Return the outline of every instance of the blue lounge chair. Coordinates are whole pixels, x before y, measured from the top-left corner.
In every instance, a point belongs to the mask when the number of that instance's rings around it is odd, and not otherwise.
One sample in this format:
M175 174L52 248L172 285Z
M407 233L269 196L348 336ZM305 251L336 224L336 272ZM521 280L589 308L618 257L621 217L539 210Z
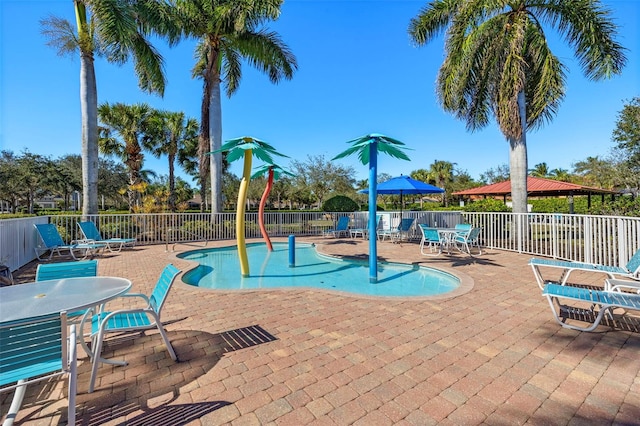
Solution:
M11 405L3 425L12 425L22 403L28 384L50 379L64 374L68 374L68 413L67 424L75 425L75 404L77 376L76 337L75 324L68 327L66 313L63 313L0 323L0 392L15 390Z
M327 237L331 235L335 238L342 236L349 236L349 229L348 229L350 218L347 216L341 216L338 220L338 222L335 229L331 229L323 231L323 236Z
M160 320L161 310L175 279L180 272L174 265L168 264L162 272L150 296L142 294L128 293L121 297L136 297L145 301L145 307L120 310L111 312L103 311L91 317L92 355L92 369L89 388L89 393L93 392L99 363L124 364L120 362L108 360L101 358L103 339L107 333L117 333L141 331L157 328L165 344L172 359L177 362L177 357ZM80 325L81 330L89 316L85 315Z
M547 298L555 319L563 327L583 331L592 331L599 325L606 312L608 312L612 315L611 310L615 308L621 308L635 310L640 310L640 295L614 291L603 291L593 290L581 287L569 286L550 283L544 286L542 294ZM569 317L576 319L589 320L593 318L593 324L583 327L566 323L566 321ZM560 302L566 300L584 303L584 307L564 305ZM594 309L598 308L597 315Z
M378 231L378 238L383 242L388 236L391 241L396 242L405 239L409 239L409 234L415 220L414 218L403 218L400 222L396 229L384 230Z
M640 280L640 248L631 258L624 267L575 262L549 259L532 258L529 263L533 269L534 275L541 290L548 281L543 278L539 267L560 268L563 270L559 282L563 285L567 283L570 273L576 270L595 272L607 274L609 278L615 278L619 276ZM640 289L640 282L638 286Z
M369 231L368 224L368 219L366 223L368 225L363 228L354 228L349 230L351 238L355 238L360 235L363 239L368 238ZM376 231L378 230L381 225L382 221L382 216L377 214L376 219Z
M85 238L84 242L104 243L109 251L114 252L120 252L123 247L131 247L135 246L136 240L135 238L114 238L104 239L93 221L87 221L85 222L78 222L81 231Z
M83 253L83 259L97 254L105 248L106 244L96 243L79 243L74 241L70 244L66 244L62 238L55 224L50 223L46 224L34 224L37 233L42 244L34 248L35 253L38 260L44 260L39 256L49 250L51 255L45 260L50 260L55 252L61 256L61 250L67 250L73 259L77 259L75 251Z

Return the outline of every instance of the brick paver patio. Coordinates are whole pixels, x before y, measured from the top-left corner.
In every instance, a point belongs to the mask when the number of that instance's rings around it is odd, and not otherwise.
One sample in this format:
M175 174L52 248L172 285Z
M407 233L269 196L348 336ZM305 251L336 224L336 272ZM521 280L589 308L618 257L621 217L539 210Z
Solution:
M106 341L104 355L129 361L127 366L101 365L94 394L87 393L91 365L82 357L79 365L78 424L181 425L335 424L376 425L491 425L640 424L640 333L602 326L590 333L567 330L556 324L527 264L530 256L492 250L472 258L462 254L422 257L416 243L393 244L386 242L377 244L381 259L424 264L460 274L474 287L457 297L405 299L362 297L309 289L241 291L209 291L176 282L163 312L163 321L180 361L174 364L155 330L142 337L116 336ZM164 246L143 246L117 254L107 254L99 259L99 275L125 276L133 281L133 292L148 293L168 261L185 271L193 265L166 252ZM66 416L66 383L61 380L30 386L16 424L62 424ZM368 242L362 240L313 238L322 253L364 256L368 253ZM601 286L603 276L574 273L571 280ZM35 264L28 265L15 275L19 281L31 281ZM11 394L2 394L2 414L6 414ZM214 246L234 243L230 241L208 244Z

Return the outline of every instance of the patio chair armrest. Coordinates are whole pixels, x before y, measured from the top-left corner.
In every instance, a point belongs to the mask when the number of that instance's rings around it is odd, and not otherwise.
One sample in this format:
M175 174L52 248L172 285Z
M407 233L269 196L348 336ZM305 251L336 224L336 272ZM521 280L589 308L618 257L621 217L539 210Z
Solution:
M136 293L125 293L118 297L138 297L142 298L147 302L149 302L149 298L146 294Z

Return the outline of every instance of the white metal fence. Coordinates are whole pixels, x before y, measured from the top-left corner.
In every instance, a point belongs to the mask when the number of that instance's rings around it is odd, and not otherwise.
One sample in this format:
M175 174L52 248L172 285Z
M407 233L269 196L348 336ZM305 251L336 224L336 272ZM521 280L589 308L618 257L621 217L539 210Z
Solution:
M423 212L406 211L402 212L379 212L386 228L397 227L402 217L414 217L417 223L424 223L436 227L452 227L461 222L466 222L482 228L481 243L486 247L540 256L610 265L625 265L629 259L640 247L640 217L625 217L547 214L478 213L441 211ZM235 213L210 214L206 213L100 215L88 218L96 223L104 238L115 237L135 237L140 245L151 244L165 244L168 249L176 244L189 244L197 242L235 239ZM82 238L77 222L82 219L77 215L59 215L29 218L0 220L0 262L10 267L12 271L35 259L34 249L39 243L33 224L50 222L56 224L66 242ZM351 228L363 228L367 226L368 212L340 213L306 212L267 212L265 216L265 226L270 236L305 235L320 235L324 229L334 227L339 217L349 215ZM257 213L251 212L245 215L245 237L250 238L260 238ZM414 236L419 239L419 232L415 231Z

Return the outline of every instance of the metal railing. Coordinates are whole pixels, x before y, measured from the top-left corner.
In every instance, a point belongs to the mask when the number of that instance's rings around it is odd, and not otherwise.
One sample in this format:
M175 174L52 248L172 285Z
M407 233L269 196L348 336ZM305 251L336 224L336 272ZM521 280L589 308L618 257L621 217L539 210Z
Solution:
M383 219L383 227L389 229L397 226L403 217L415 218L413 237L419 238L418 223L425 223L435 227L452 227L459 223L465 222L481 228L481 244L489 248L512 251L539 256L609 265L625 265L633 254L640 248L640 217L626 217L554 214L479 213L452 211L432 211L424 212L407 211L403 212L377 212ZM138 245L165 244L165 248L177 244L236 239L235 213L160 213L148 214L96 215L88 219L96 222L103 238L118 237L128 238L135 237ZM66 242L83 238L77 225L81 218L77 215L57 215L29 218L0 220L0 262L14 270L34 259L34 249L40 243L32 224L50 222L56 224ZM321 235L323 230L336 225L338 217L349 215L351 228L366 228L368 220L368 212L337 213L333 212L266 212L265 226L269 235L275 237L293 235L300 236ZM245 214L245 238L261 238L256 211Z

